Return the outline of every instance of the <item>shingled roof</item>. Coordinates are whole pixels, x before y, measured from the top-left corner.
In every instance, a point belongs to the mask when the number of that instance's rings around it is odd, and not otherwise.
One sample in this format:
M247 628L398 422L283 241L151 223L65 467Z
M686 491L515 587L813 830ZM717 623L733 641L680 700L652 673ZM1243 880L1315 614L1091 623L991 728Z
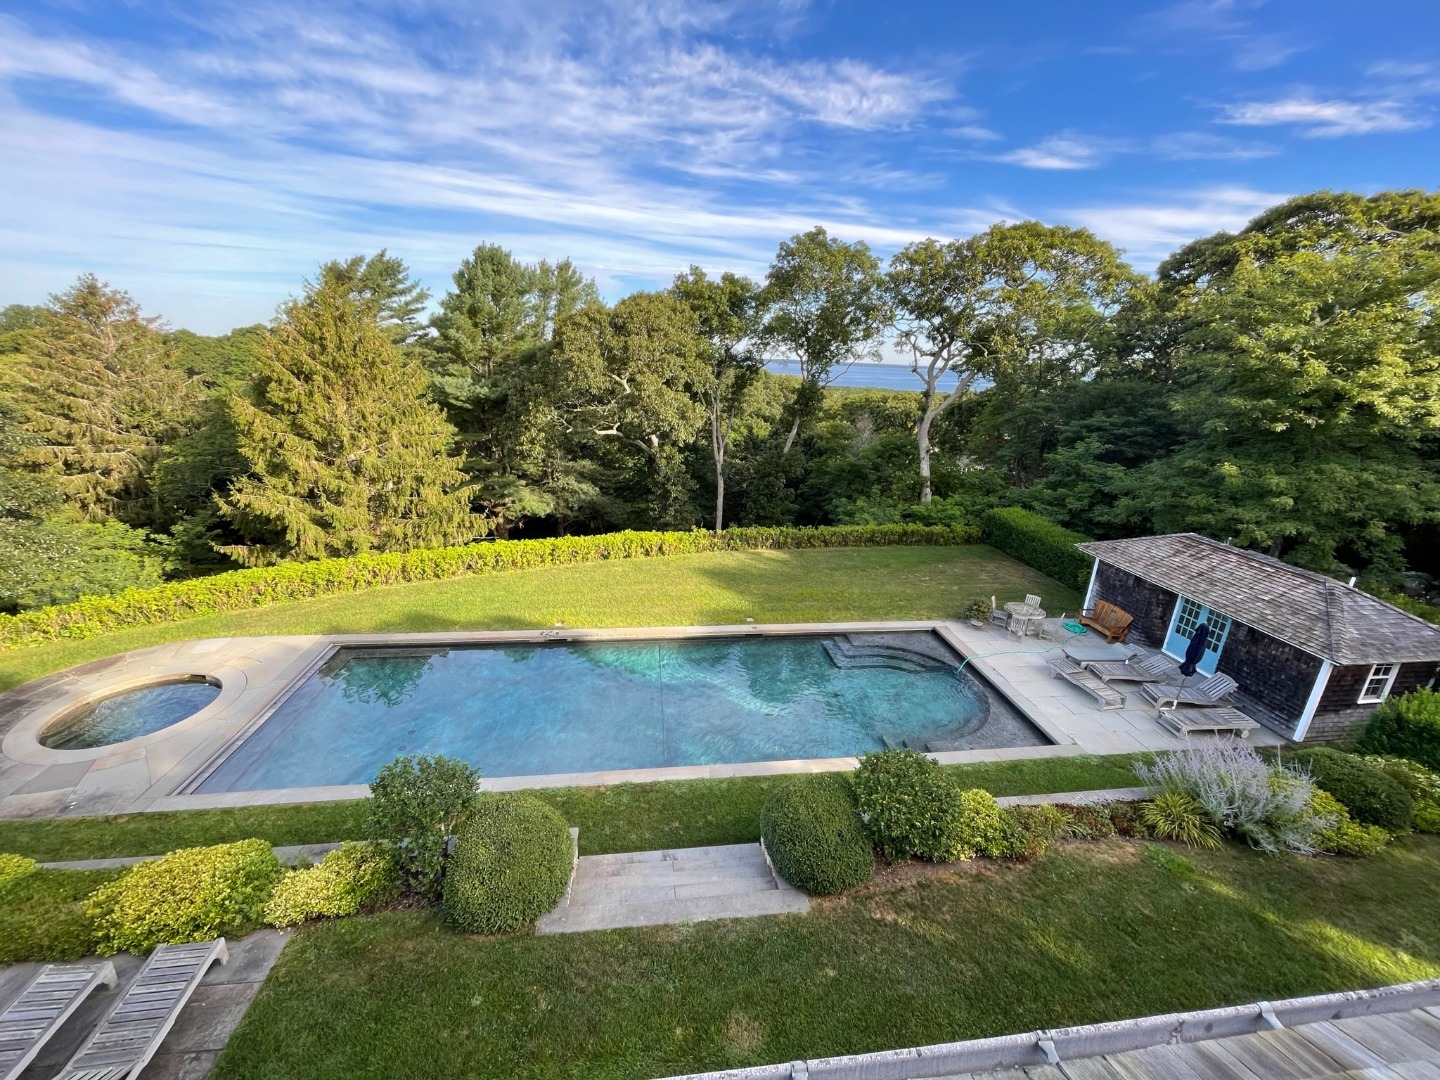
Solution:
M1079 549L1106 563L1203 604L1268 635L1340 665L1440 661L1440 629L1366 593L1320 574L1298 568L1265 555L1187 533L1078 544Z

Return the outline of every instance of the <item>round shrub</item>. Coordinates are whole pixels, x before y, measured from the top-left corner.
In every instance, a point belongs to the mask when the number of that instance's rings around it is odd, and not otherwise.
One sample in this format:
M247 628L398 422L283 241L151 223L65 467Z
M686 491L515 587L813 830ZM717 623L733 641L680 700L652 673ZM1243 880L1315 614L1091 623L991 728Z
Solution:
M446 865L442 905L445 918L459 930L475 933L503 933L523 929L556 905L564 895L573 867L572 841L564 820L554 808L528 795L486 796L457 834L455 845Z
M784 784L767 799L760 814L761 837L775 870L788 882L810 895L831 895L857 887L872 878L875 866L872 845L857 811L848 779L840 774L814 774Z
M38 870L39 866L37 860L16 854L0 853L0 891Z
M852 779L857 805L870 837L888 860L899 861L914 858L945 862L957 857L963 845L957 831L961 809L956 786L933 759L911 749L889 749L863 755Z
M266 902L283 869L268 842L254 839L221 845L177 850L157 859L136 864L117 880L101 886L86 900L85 912L95 923L99 951L103 956L124 950L142 954L161 944L179 944L244 933L261 922Z
M1357 822L1378 826L1394 833L1409 831L1413 823L1413 799L1409 791L1382 769L1360 757L1325 747L1298 750L1291 755L1291 761L1306 770L1318 785L1340 802Z
M1002 809L1002 828L1000 838L989 852L996 857L1021 859L1027 861L1041 858L1065 831L1065 817L1059 809L1047 804L1034 805L1019 805Z
M1433 771L1440 772L1440 691L1419 688L1409 693L1391 696L1378 707L1359 739L1360 748L1367 753L1389 755L1410 759Z
M1313 787L1308 808L1311 814L1331 820L1316 833L1316 846L1323 852L1364 858L1377 853L1389 842L1389 834L1381 827L1361 824L1353 820L1343 805L1325 790Z
M987 791L978 788L957 791L956 799L959 810L954 828L954 853L952 859L967 860L979 855L994 855L1002 849L1006 831L1004 815L995 798Z
M382 768L370 785L371 797L368 807L368 831L371 840L391 842L402 872L415 889L431 897L438 893L446 843L478 803L481 772L462 760L453 757L416 755L399 757Z
M314 918L348 916L383 903L398 892L399 872L392 851L385 845L349 842L326 854L318 865L287 873L275 887L264 909L265 922L273 926L288 928Z
M1373 756L1364 759L1379 768L1409 791L1413 799L1414 827L1419 831L1429 833L1440 833L1440 774L1407 759L1382 756Z

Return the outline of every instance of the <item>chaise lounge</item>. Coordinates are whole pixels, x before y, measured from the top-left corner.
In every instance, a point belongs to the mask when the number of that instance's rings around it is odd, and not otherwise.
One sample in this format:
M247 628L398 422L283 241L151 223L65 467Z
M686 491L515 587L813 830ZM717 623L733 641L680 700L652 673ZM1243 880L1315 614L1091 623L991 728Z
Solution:
M1192 686L1181 686L1169 684L1147 684L1140 687L1141 694L1155 706L1158 711L1172 710L1182 706L1197 708L1213 708L1228 705L1230 696L1239 688L1234 679L1227 675L1217 673Z
M1086 670L1107 682L1116 681L1128 681L1142 683L1162 683L1174 679L1178 673L1175 665L1168 657L1157 653L1143 659L1131 662L1106 661L1082 663Z

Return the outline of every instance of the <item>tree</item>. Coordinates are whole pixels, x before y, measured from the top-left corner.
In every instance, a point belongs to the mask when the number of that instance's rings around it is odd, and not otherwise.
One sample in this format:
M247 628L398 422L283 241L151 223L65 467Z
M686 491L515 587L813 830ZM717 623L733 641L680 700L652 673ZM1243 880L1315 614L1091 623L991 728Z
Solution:
M431 295L411 275L406 263L382 250L371 257L356 255L343 262L333 260L321 266L317 284L331 286L342 291L376 320L391 341L398 346L411 345L423 336L426 328L420 318Z
M224 515L252 542L223 549L248 566L286 558L310 559L375 551L396 551L468 541L483 531L483 522L471 513L459 461L449 455L455 433L439 409L424 398L425 375L417 359L399 350L378 323L376 312L336 284L322 281L285 306L266 342L259 361L253 400L230 398L240 451L250 470L218 501Z
M165 344L158 319L144 316L132 298L86 274L68 291L51 297L37 324L23 333L23 350L7 357L6 395L24 430L34 437L25 451L22 465L52 475L68 504L89 521L117 514L142 521L146 513L146 475L164 443L183 431L203 391L179 370Z
M911 367L924 385L921 414L916 434L921 477L920 502L932 499L930 430L935 420L964 396L979 377L1000 383L1041 382L1058 370L1080 377L1093 369L1094 345L1135 278L1113 247L1084 230L1027 222L997 225L971 238L944 243L931 239L909 245L893 257L886 279L886 292L897 319L900 345L911 353ZM947 372L957 380L949 393L939 393L940 380Z
M1360 559L1383 576L1401 567L1402 528L1440 521L1440 473L1426 452L1440 432L1440 239L1430 226L1440 221L1440 195L1391 193L1371 199L1319 193L1273 208L1236 237L1223 234L1166 262L1184 332L1175 405L1189 437L1175 454L1146 468L1146 495L1158 525L1201 529L1326 571L1343 557ZM1200 264L1199 251L1210 261L1204 274L1176 269Z
M522 429L528 372L535 362L535 352L552 339L556 323L587 303L600 302L594 283L583 278L570 261L526 265L498 245L480 245L461 263L431 325L435 336L426 345L433 392L459 430L467 472L474 478L473 496L503 537L516 520L554 513L588 488L553 459L538 459L524 451L535 444Z
M859 360L879 360L879 346L887 320L879 262L864 242L848 243L830 237L823 227L817 227L781 243L763 289L761 303L768 314L760 337L765 344L786 349L799 361L801 382L793 407L793 419L781 453L789 454L803 421L813 413L837 369L843 370Z
M540 438L577 444L597 458L614 460L618 469L641 481L634 486L635 500L644 504L654 527L687 527L693 520L689 499L690 482L679 451L692 440L705 419L697 389L707 378L707 358L693 312L669 293L635 293L610 309L594 304L559 322L553 347L538 353L530 387L532 410L527 426Z
M761 319L759 287L749 279L727 272L718 279L710 279L702 268L692 265L687 273L676 276L671 290L695 315L698 332L708 345L708 369L699 390L709 416L710 442L716 488L715 509L715 532L724 529L725 464L736 416L764 363L753 347Z

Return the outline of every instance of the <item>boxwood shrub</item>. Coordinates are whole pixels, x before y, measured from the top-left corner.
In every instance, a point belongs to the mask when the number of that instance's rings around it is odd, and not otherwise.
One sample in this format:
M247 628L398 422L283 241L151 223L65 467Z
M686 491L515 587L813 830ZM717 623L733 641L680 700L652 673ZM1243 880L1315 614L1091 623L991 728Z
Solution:
M1094 561L1074 546L1090 538L1064 528L1039 515L1019 507L1005 507L986 511L981 518L981 530L987 543L1015 559L1076 590L1086 590Z
M1307 808L1309 813L1327 818L1331 822L1316 833L1316 845L1322 852L1357 857L1367 857L1378 853L1389 841L1390 835L1385 829L1378 826L1362 824L1354 820L1342 803L1322 788L1317 787L1312 790Z
M934 861L949 861L960 856L964 842L958 831L962 809L956 785L934 760L914 750L897 748L863 754L852 781L860 814L874 843L888 860L897 861L919 858Z
M1440 772L1440 691L1419 688L1409 693L1391 696L1379 706L1366 727L1359 741L1360 748L1367 753L1396 756L1412 760L1432 771Z
M265 921L273 927L290 927L312 919L349 916L383 903L395 896L399 886L399 869L390 849L381 844L348 842L328 854L316 865L287 873L276 885L264 910Z
M487 795L459 832L445 871L442 907L446 920L454 927L465 932L495 934L522 930L556 905L564 895L573 867L573 845L565 821L554 808L529 795Z
M1355 820L1363 824L1377 826L1394 833L1410 831L1413 824L1413 797L1405 787L1379 767L1361 757L1326 747L1298 749L1289 755L1290 762L1306 770L1318 786L1338 800Z
M121 877L98 888L86 901L86 913L95 923L99 953L107 955L122 951L145 953L158 945L205 941L219 936L243 934L259 924L273 888L283 870L269 843L254 839L221 845L177 850L157 859L135 864Z
M1382 756L1372 756L1365 759L1380 768L1409 791L1414 801L1414 826L1419 832L1440 833L1440 774L1407 759Z
M155 624L388 585L587 562L709 552L881 546L945 546L978 542L980 530L967 526L876 525L809 528L732 528L720 532L625 532L597 535L479 543L456 547L299 562L240 570L49 607L14 615L0 614L0 649L14 649L61 639L86 638L125 628Z
M764 804L760 818L761 836L776 871L788 882L810 895L830 895L854 888L872 878L875 866L872 845L857 811L848 776L827 772L800 777L779 787Z

